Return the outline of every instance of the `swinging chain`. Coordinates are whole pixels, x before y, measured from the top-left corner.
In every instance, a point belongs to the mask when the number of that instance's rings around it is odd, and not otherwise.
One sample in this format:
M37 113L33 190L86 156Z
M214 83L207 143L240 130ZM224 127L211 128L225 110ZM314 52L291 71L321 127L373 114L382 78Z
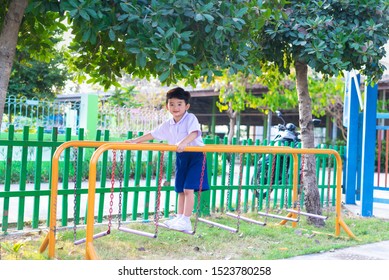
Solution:
M121 221L122 217L121 218L122 210L122 194L123 176L124 176L123 171L124 161L123 154L123 150L121 150L120 153L120 164L118 169L119 175L119 195L118 214L118 227L122 226L121 225Z
M283 178L285 178L284 183L284 206L286 210L288 207L288 185L289 181L288 170L288 165L290 166L291 159L286 155L283 155L283 174L284 174ZM289 160L289 165L288 162L288 158ZM282 209L282 207L279 208Z
M274 154L272 154L272 164L270 180L269 185L269 190L267 192L266 210L266 214L267 214L269 214L270 208L270 196L272 191L273 179L274 174L275 170L276 155ZM267 223L267 217L268 217L267 215L265 217L265 221L263 222ZM268 179L269 181L269 178Z
M158 234L159 215L160 203L161 192L162 184L163 173L164 159L164 151L161 151L160 161L159 168L159 174L157 190L157 195L155 203L154 224L155 222L155 234L153 235L157 236Z
M203 184L205 172L206 160L206 153L203 153L203 158L201 174L200 178L198 194L197 197L196 218L193 230L193 234L195 233L197 229L198 221L200 214L201 192L202 193Z
M113 150L112 152L113 156L112 161L111 180L110 200L110 204L108 220L108 228L107 233L110 234L112 223L113 202L114 194L115 175L116 163L116 150Z
M327 192L327 218L329 217L330 207L330 189L331 173L331 168L332 170L331 161L331 155L329 155L328 158L328 176L327 181L328 179Z
M301 205L301 197L303 189L303 184L304 180L303 177L304 173L305 155L302 155L301 158L301 169L300 180L300 184L298 193L298 197L297 202L294 202L294 207L297 208L298 214L297 220L298 218L298 221L300 217Z
M77 227L76 223L77 205L77 173L78 169L77 167L78 155L77 148L75 147L73 147L73 153L74 159L73 163L74 173L73 177L74 187L74 192L73 211L73 231L74 243L77 239Z
M243 165L244 153L241 153L240 156L240 160L239 177L239 182L238 197L237 214L237 232L239 231L240 225L241 206L241 194L242 188L243 170Z
M228 179L228 185L226 201L226 211L227 213L230 209L229 205L231 189L231 178L233 175L231 174L232 170L232 155L234 154L230 154L229 170Z

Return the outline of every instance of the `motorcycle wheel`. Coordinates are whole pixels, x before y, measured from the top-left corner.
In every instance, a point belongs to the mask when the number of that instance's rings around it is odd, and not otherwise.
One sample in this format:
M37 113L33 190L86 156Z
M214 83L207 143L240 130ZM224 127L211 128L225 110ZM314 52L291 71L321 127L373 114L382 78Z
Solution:
M257 170L256 174L252 177L251 182L252 185L255 186L259 186L261 182L262 170L262 164L261 160L258 164ZM265 166L263 182L266 184L267 184L268 180L268 165ZM261 189L259 188L252 190L256 198L259 199L261 196ZM265 199L267 195L267 191L263 189L262 194L262 199Z

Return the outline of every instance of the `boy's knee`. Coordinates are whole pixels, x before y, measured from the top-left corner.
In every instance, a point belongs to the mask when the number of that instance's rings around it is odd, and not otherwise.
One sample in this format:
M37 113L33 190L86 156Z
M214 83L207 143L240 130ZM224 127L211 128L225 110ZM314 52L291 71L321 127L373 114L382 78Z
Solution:
M187 195L185 194L190 194L194 193L194 190L192 189L184 189L184 194Z

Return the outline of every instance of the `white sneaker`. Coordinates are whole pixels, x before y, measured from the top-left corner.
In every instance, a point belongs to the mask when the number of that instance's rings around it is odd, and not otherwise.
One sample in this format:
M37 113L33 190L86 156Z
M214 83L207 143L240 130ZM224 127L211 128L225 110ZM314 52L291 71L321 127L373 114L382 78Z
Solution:
M182 231L188 231L188 232L192 231L192 226L190 220L188 221L183 218L179 219L174 223L170 225L170 228L175 230Z
M164 224L169 227L170 227L181 218L179 217L175 217L166 221L164 221Z

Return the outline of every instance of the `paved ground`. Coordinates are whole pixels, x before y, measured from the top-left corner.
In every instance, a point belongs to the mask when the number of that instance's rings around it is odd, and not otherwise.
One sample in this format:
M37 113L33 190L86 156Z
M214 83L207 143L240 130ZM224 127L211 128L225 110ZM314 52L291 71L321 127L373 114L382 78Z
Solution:
M380 242L352 247L325 252L321 253L305 255L291 258L287 260L389 260L389 241Z

